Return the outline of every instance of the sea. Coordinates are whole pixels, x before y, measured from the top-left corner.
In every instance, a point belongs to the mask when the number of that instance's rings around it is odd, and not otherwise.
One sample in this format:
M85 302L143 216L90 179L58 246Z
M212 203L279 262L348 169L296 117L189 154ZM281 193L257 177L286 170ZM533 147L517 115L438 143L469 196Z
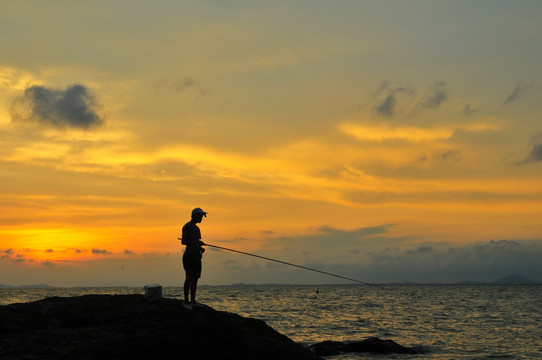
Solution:
M414 355L347 354L325 357L330 360L351 359L542 359L542 285L410 286L304 285L232 285L228 286L198 286L197 301L218 310L236 313L243 316L261 319L274 329L301 344L308 345L327 340L342 341L358 341L373 336L394 341L401 345L412 347L423 353ZM89 294L144 294L143 287L132 288L126 287L103 288L44 288L40 289L12 288L0 289L0 305L34 301L53 296L68 297ZM163 296L167 298L182 299L183 290L179 287L163 287Z

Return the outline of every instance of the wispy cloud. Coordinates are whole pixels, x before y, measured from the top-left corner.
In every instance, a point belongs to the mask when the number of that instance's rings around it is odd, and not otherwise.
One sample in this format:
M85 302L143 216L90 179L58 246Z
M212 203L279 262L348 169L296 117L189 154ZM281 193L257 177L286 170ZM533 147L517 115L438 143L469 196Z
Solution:
M512 92L504 101L504 105L508 105L515 102L532 88L533 84L532 82L530 83L519 82L516 86Z
M473 108L471 104L466 104L463 110L463 114L467 116L473 115L477 110Z
M404 87L400 86L393 87L389 81L384 81L373 93L373 97L380 99L376 107L376 111L379 116L386 117L390 117L394 116L397 110L398 102L398 95L402 93L412 94L412 90ZM384 94L383 100L381 95Z
M447 84L443 81L438 81L432 84L425 95L417 100L415 88L407 86L392 86L391 81L385 81L371 94L377 102L375 109L378 116L390 118L400 113L400 109L407 111L410 109L438 109L448 98ZM470 109L468 104L466 109Z
M428 93L422 101L420 105L424 108L430 109L434 109L440 107L443 102L448 99L448 92L446 87L446 83L442 81L438 81L433 84Z
M197 87L198 83L194 78L190 77L181 77L179 78L166 78L162 79L156 83L156 88L158 92L166 91L171 92L179 93L184 91L190 88Z
M412 142L416 142L448 139L454 135L454 129L438 128L434 129L417 127L405 126L392 127L390 126L368 126L346 123L340 125L340 129L342 132L359 140L375 141L400 140Z
M542 162L542 132L540 132L532 137L530 141L531 149L531 150L528 156L524 159L523 164L527 163L538 162Z
M286 246L290 248L298 248L304 250L327 250L331 249L341 251L345 249L350 250L362 245L389 244L404 241L408 238L400 237L395 237L388 235L394 224L384 224L380 225L367 227L362 227L350 230L344 230L325 225L318 228L316 232L310 234L291 237L284 237L272 239L272 244Z
M395 97L395 93L391 93L393 94L388 95L380 105L376 109L378 114L382 116L391 117L394 113L397 102L397 101Z
M101 125L105 122L102 117L97 114L98 107L94 97L85 85L76 84L64 89L55 89L42 86L32 86L26 89L23 94L17 97L13 102L11 108L11 117L13 122L35 122L59 128L72 127L70 128L88 129Z
M457 161L461 160L461 157L462 151L457 149L452 149L450 150L445 150L438 152L434 154L434 158L439 161L445 162L450 161Z

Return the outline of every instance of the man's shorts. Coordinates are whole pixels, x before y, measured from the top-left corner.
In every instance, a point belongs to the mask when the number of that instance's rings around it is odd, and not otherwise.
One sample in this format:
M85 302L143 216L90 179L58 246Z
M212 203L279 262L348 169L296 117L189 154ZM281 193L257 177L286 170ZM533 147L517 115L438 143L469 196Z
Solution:
M202 265L201 258L198 256L194 256L194 254L187 254L186 251L182 258L183 262L183 267L187 276L199 278L201 277Z

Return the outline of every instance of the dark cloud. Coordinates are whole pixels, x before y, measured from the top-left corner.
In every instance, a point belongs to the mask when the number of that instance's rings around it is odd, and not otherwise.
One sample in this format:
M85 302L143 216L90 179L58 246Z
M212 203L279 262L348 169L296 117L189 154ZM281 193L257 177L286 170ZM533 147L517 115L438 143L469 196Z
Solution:
M279 237L268 239L273 245L271 249L259 249L255 254L300 265L311 266L313 254L316 259L323 256L332 263L338 259L344 260L347 255L350 259L358 258L364 253L363 249L370 247L405 241L406 237L400 238L388 235L389 230L394 224L386 224L378 226L365 227L348 230L344 230L324 225L320 227L312 234L308 234L291 237ZM274 262L266 262L258 261L248 265L243 258L234 261L230 259L222 263L222 267L226 270L242 271L243 281L262 283L263 282L276 282L278 278L293 280L300 273L299 269L291 270L288 266ZM274 272L265 273L255 272L260 266L269 269L281 269L283 276ZM322 270L334 271L322 264ZM258 279L250 278L257 273ZM301 272L303 278L306 272ZM332 268L338 264L332 264ZM316 264L317 269L321 266Z
M62 90L49 88L42 86L33 86L26 89L22 95L15 99L12 105L11 112L12 121L17 122L36 122L60 128L70 127L73 128L88 129L102 125L104 121L97 113L97 106L94 97L84 85L75 84Z
M426 254L434 251L434 248L430 246L421 246L417 248L412 250L407 250L405 253L408 255L415 255Z
M444 82L439 81L434 84L430 90L428 95L421 101L421 106L425 108L432 109L438 108L448 97L446 86Z
M179 93L184 91L190 88L198 87L198 83L191 77L180 77L182 78L170 79L163 79L157 82L156 86L156 90L159 92L165 91L170 92Z
M437 153L433 155L434 159L438 160L443 162L454 161L456 162L461 160L461 156L462 152L461 150L457 150L451 149L453 150L445 150Z
M48 260L45 261L41 263L43 267L49 268L53 268L55 265L54 263Z
M153 257L159 255L156 252L152 251L150 252L146 252L140 255L145 257L149 256L147 257ZM109 253L111 253L110 251Z
M427 156L423 155L419 157L415 160L415 162L420 163L424 163L428 161L430 159Z
M542 241L523 242L511 240L492 240L488 242L461 246L420 246L416 248L403 250L389 247L366 254L372 263L363 270L368 273L373 273L376 279L381 274L386 274L388 281L422 281L431 282L435 281L452 282L467 280L492 281L504 276L516 273L538 280L542 275L539 264L539 260L542 255Z
M136 253L128 249L125 249L124 252L125 255L135 255Z
M92 254L108 255L112 254L112 252L107 250L97 249L92 249Z
M408 111L408 109L438 109L448 98L448 91L446 83L442 81L438 81L432 84L424 97L417 99L416 92L412 87L406 86L394 86L388 81L384 81L372 94L374 100L376 104L374 108L378 116L390 118L396 115L402 109ZM468 103L463 110L466 115L475 112Z
M14 249L6 249L4 250L0 249L0 259L8 259L13 262L18 262L18 263L27 261L26 256L23 254L17 254L12 250Z
M442 81L437 81L431 85L425 96L416 99L416 92L412 87L406 86L393 86L390 81L384 81L372 94L374 99L376 99L376 106L375 104L376 113L380 116L389 118L395 116L401 108L401 106L405 109L413 108L414 109L438 109L448 98L448 91L446 82ZM464 114L468 115L474 113L475 111L470 104L466 104L463 110Z
M529 155L523 162L523 164L528 163L538 162L542 162L542 132L537 134L532 137L530 142L531 146L531 150Z
M171 89L176 92L180 92L187 88L194 86L197 84L192 78L183 78L181 79L177 79L172 81L170 84Z
M407 240L409 238L403 237L394 237L386 235L394 224L385 224L376 226L359 228L351 230L346 230L338 229L327 226L321 226L315 233L293 237L283 237L272 239L273 243L277 246L282 246L305 250L344 251L356 250L358 246L367 246L373 244L389 244ZM277 255L272 252L268 251L267 255L271 257Z
M380 105L376 109L378 114L382 116L389 117L393 116L396 107L397 101L395 97L395 93L388 95Z
M387 117L391 117L395 114L398 103L398 94L403 93L411 94L413 92L411 90L401 86L397 87L393 87L389 81L384 81L373 93L373 97L381 99L376 107L376 111L379 116ZM383 100L381 96L381 95L383 95Z
M504 105L507 105L517 101L520 97L527 93L529 89L533 86L533 83L528 83L526 84L522 82L521 82L516 85L516 86L512 92L504 101Z
M391 224L350 230L344 230L323 226L313 234L273 240L274 249L261 250L257 253L270 258L279 259L315 269L370 282L414 281L421 282L454 282L466 280L492 281L507 275L518 273L529 278L542 280L542 273L538 262L542 255L542 240L535 241L493 240L488 242L460 245L436 242L412 244L413 238L390 236ZM274 274L275 278L268 281L276 281L279 276L292 282L298 276L301 282L326 282L328 278L284 266L282 274ZM283 245L288 248L279 248Z
M463 110L463 114L467 116L474 114L477 111L471 107L471 104L466 104Z
M222 264L223 268L227 270L242 270L243 268L240 263L234 260L229 259L222 262Z
M528 158L531 162L538 162L542 161L542 143L537 143L533 145L531 152Z
M45 252L50 253L54 252L54 250L52 249L46 249Z

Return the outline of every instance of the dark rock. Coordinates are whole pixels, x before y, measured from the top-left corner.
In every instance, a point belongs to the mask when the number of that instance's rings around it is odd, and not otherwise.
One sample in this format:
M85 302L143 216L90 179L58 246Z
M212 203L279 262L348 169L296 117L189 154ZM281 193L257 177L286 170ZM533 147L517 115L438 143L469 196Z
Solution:
M89 295L72 298L50 298L30 303L0 306L0 358L5 360L14 359L131 359L153 358L174 359L199 359L204 358L227 359L320 359L313 352L272 329L263 321L216 310L204 305L199 305L190 310L185 309L180 300L166 299L156 303L145 302L143 295Z
M371 337L364 340L345 343L334 341L326 341L311 345L311 347L316 355L323 356L338 355L338 354L351 352L362 353L369 352L383 354L395 353L400 354L416 354L418 352L412 348L402 346L391 340L383 340L376 337Z
M316 354L320 356L327 356L340 354L345 344L343 343L344 342L327 340L322 342L311 345L311 347Z
M409 354L416 354L415 350L398 344L392 340L383 340L376 337L371 337L364 340L345 344L342 351L347 352L368 352L386 354L390 353Z

